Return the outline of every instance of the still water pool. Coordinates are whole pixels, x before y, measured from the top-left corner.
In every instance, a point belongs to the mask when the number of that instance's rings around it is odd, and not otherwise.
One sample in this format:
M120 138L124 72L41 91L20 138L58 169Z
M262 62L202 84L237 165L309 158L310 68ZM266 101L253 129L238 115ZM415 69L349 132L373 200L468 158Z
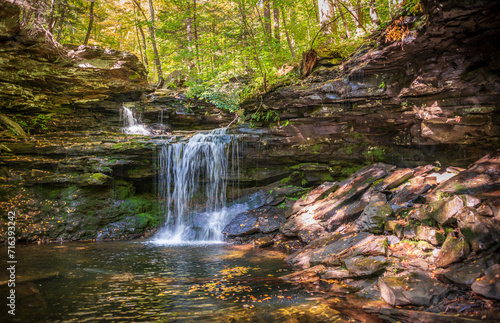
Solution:
M337 322L346 322L352 320L329 307L315 295L277 279L290 272L283 264L283 254L277 252L258 250L248 247L223 244L169 246L140 241L122 241L116 242L72 243L40 245L22 245L16 247L16 315L14 319L4 308L0 317L15 322L99 322L106 321L129 322ZM8 295L6 270L2 271L0 286L1 299L5 300ZM6 259L7 250L4 246L0 250L2 259Z

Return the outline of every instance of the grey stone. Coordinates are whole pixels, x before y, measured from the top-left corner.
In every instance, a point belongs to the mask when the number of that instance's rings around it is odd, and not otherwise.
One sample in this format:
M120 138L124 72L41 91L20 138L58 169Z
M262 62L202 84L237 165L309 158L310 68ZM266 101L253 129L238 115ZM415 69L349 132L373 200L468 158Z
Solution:
M479 251L487 249L494 244L500 242L500 235L489 218L483 217L478 214L476 210L468 207L466 207L456 216L458 220L458 225L462 234L464 235L474 251Z
M438 267L446 267L465 258L469 253L469 246L467 242L462 236L458 238L455 237L449 233L436 259L435 264Z
M389 262L385 257L381 256L370 257L360 256L355 257L351 257L344 260L344 264L349 272L353 277L368 276L384 270L389 263Z
M437 229L433 227L425 226L418 226L416 229L416 239L421 240L423 240L429 242L434 245L439 245L444 242L445 238L444 234Z
M500 264L495 264L487 269L485 272L485 276L481 279L473 283L471 287L474 292L485 297L493 299L500 300Z
M416 270L417 271L408 272L398 277L381 277L378 281L378 286L380 290L381 296L387 303L394 306L398 306L410 304L420 306L427 306L437 304L449 293L448 287L438 281L433 279L424 271Z
M356 220L356 227L357 231L367 231L375 233L382 233L386 219L391 215L392 215L393 211L390 204L385 201L376 201L374 202L370 202L365 208L358 220Z

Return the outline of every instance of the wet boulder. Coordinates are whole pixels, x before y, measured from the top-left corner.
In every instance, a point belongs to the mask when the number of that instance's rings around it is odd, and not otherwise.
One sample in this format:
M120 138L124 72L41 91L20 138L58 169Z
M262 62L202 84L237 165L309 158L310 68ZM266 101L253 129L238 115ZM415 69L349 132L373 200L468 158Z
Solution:
M254 233L258 232L258 216L255 214L248 211L247 212L241 213L234 217L226 227L221 231L229 237L237 237Z

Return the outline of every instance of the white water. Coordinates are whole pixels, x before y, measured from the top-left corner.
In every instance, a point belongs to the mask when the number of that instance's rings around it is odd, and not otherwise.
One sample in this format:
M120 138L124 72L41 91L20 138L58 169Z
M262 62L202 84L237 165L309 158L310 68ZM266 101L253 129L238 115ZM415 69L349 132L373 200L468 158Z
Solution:
M195 135L186 143L165 143L160 147L156 162L158 195L161 202L166 219L164 228L158 233L152 242L166 244L176 244L216 242L223 242L222 230L229 221L231 217L245 210L246 204L237 204L230 207L226 207L227 199L228 177L237 178L238 166L238 151L239 147L233 135L227 134L227 129L217 129L207 133L199 133Z
M134 116L133 111L122 105L122 109L120 111L120 116L123 127L122 128L122 132L128 134L132 134L151 135L151 133L143 124L139 123L135 117Z

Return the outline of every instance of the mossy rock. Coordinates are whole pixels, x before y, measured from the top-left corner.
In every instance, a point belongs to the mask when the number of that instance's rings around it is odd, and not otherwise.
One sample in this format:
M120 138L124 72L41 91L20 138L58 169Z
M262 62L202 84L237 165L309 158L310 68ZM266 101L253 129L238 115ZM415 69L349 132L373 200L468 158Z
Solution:
M100 173L86 173L84 174L79 176L77 180L78 184L81 186L108 186L112 183L113 179L113 178L107 175Z

